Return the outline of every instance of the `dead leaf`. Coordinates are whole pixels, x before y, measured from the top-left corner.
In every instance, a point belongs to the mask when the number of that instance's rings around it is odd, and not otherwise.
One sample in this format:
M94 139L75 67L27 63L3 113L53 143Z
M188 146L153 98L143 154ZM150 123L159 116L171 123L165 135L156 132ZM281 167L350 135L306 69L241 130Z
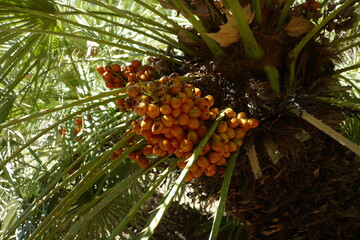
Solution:
M309 32L313 29L315 25L308 20L301 16L302 17L293 17L285 28L289 36L296 37Z
M220 30L216 33L207 33L207 35L218 43L219 43L221 47L226 47L240 40L240 36L237 24L235 19L230 9L225 9L223 10L226 15L227 21L228 22L220 26ZM252 22L255 14L251 12L251 7L249 3L243 10L247 20L249 24Z

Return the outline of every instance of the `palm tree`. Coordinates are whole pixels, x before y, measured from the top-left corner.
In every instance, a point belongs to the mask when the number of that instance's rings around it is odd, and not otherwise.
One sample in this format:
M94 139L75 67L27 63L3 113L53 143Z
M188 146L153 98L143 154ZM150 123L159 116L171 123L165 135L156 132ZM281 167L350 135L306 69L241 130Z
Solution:
M204 212L209 198L220 200L210 229L200 239L217 237L239 239L244 227L249 239L356 239L359 235L360 182L359 173L359 98L358 77L359 25L357 21L358 2L354 0L334 2L257 1L183 1L179 0L159 1L92 0L76 1L28 0L24 1L2 0L0 4L1 22L0 29L1 59L0 129L2 138L0 144L1 203L0 236L4 239L98 239L148 239L156 233L156 229L172 202L181 199L186 191L193 189L193 199ZM203 176L187 184L183 183L201 152L229 110L224 111L208 125L208 130L181 171L176 166L177 158L173 156L151 157L149 166L140 169L130 155L145 146L147 140L128 131L140 117L132 111L119 112L114 102L118 100L130 102L130 87L110 86L111 90L106 90L95 66L126 62L136 59L152 56L150 63L141 63L153 68L156 80L175 71L182 75L180 79L196 86L206 95L212 95L219 110L231 107L237 112L244 112L260 121L260 126L247 132L242 148L232 153L227 162L226 172L221 166L214 177ZM163 196L156 189L165 184ZM159 195L155 205L151 198ZM157 97L150 91L150 97Z

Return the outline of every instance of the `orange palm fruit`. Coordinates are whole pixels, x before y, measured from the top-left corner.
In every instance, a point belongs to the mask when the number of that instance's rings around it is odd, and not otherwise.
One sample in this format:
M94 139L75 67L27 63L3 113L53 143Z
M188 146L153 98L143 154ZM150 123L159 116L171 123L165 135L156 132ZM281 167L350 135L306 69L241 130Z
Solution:
M161 156L164 152L165 151L161 148L160 147L159 145L154 145L153 148L153 154L157 156Z
M240 125L239 126L247 131L250 127L249 123L248 123L247 119L241 119L240 121Z
M148 82L144 85L149 89L147 90L154 91L155 91L156 87L157 89L157 84L155 82L149 81L151 82Z
M181 113L188 114L190 109L193 108L189 105L191 104L185 103L181 106L180 111L181 109Z
M151 137L147 139L148 143L152 145L155 145L159 143L163 138L163 136L159 135L152 135Z
M217 163L218 166L226 166L227 164L226 158L222 157Z
M171 133L170 132L170 127L168 127L164 125L164 127L162 133L163 134Z
M100 65L96 67L96 71L100 74L101 74L101 75L105 73L105 70L103 66Z
M247 119L247 123L248 123L250 128L255 128L259 126L259 121L258 120L254 118L249 118L251 119Z
M123 151L123 148L119 148L114 152L118 155L122 155Z
M140 125L143 130L149 130L151 129L153 124L153 120L152 119L148 117L145 117L141 120Z
M155 119L159 117L160 113L160 109L157 105L153 104L149 104L148 107L147 115L151 117L151 118L155 120Z
M170 114L171 112L171 106L167 104L163 104L160 108L160 110L161 114L166 115Z
M233 118L237 116L236 113L233 109L229 108L225 110L225 116L228 120L229 119Z
M177 95L178 98L179 96L180 100L181 98L182 104L187 103L188 99L189 99L187 95L183 92L179 92Z
M141 102L138 104L137 105L134 110L135 111L137 115L142 116L143 116L147 113L148 107L146 103L145 102Z
M201 155L200 153L201 156L205 155L209 152L211 151L211 147L210 143L207 143L202 150Z
M217 164L220 160L222 157L222 155L218 152L211 152L209 153L208 153L207 157L210 163Z
M235 139L240 139L244 138L244 135L245 137L247 131L243 128L238 128L240 127L236 128L235 129Z
M228 120L228 127L231 128L235 128L239 126L240 122L241 121L237 118L235 117Z
M173 125L170 129L171 134L176 137L180 136L180 134L181 136L183 132L183 128L181 126L177 125Z
M180 143L180 149L184 152L186 153L191 151L193 148L193 143L188 139L183 139Z
M132 67L136 69L140 66L141 66L141 61L137 60L132 60L130 64L131 64Z
M220 121L217 127L216 132L219 133L225 133L227 131L228 125L226 121Z
M200 125L198 129L196 129L196 131L200 139L202 139L206 134L208 130L206 126L204 125Z
M117 99L115 103L117 104L115 105L121 106L125 105L124 104L125 99L123 98L121 99Z
M189 151L191 152L186 152L184 157L186 158L184 159L188 159L193 155L193 151Z
M231 153L237 151L238 147L236 143L233 141L229 141L229 144L228 142L230 149L230 151Z
M132 151L134 152L129 153L128 156L129 159L134 160L136 159L136 151Z
M199 128L200 124L199 120L197 119L199 118L190 118L188 125L189 129L195 130Z
M174 148L178 149L180 146L180 142L175 138L171 138L173 139L169 139L169 141Z
M171 146L171 144L168 139L164 138L166 139L162 139L159 143L159 146L164 150L168 150Z
M210 106L210 103L208 99L204 98L198 98L201 99L197 102L196 106L197 105L201 111L204 111L209 110Z
M105 86L110 89L111 89L115 88L115 84L111 81L107 81L106 83L105 81Z
M141 124L134 124L132 127L133 130L135 134L140 135L141 135L141 129L142 129L140 125Z
M160 83L164 84L168 82L169 81L169 77L167 76L162 76L159 80Z
M204 156L199 156L197 160L196 159L196 163L199 167L204 169L208 167L210 164L209 160Z
M154 136L154 135L151 130L147 130L141 129L140 134L141 132L141 136L143 136L146 140L147 138L147 140L153 136Z
M176 149L175 154L178 158L181 158L185 156L185 154L182 150L178 149Z
M190 172L188 172L184 180L186 182L191 182L194 178L193 174Z
M238 147L241 147L243 143L243 140L241 139L234 139L234 141Z
M194 88L194 92L195 96L201 97L202 92L201 91L199 88Z
M223 147L223 143L219 140L211 140L210 145L211 143L211 148L212 150L217 152L221 152Z
M169 91L170 93L175 95L176 94L180 92L181 90L181 85L176 84L172 84L171 86L170 84Z
M177 161L177 165L179 168L180 169L184 169L187 163L185 160L186 159L181 159Z
M117 76L116 76L111 80L116 83L120 83L121 85L122 81L121 78Z
M199 107L195 106L189 110L189 113L188 113L191 118L197 118L201 116L201 109L200 111Z
M162 122L164 126L169 127L171 127L174 123L174 118L170 115L163 115L161 118L161 122Z
M180 116L181 112L181 110L179 108L175 109L173 108L171 112L171 116L176 119L177 118Z
M183 88L183 92L189 97L187 98L192 98L194 95L194 89L192 85L190 84L185 84Z
M137 81L137 77L135 73L129 73L128 77L127 78L128 82L132 82L135 83Z
M211 115L210 111L208 110L203 111L201 113L201 117L200 115L201 120L206 121L210 119Z
M164 126L162 122L158 121L156 122L154 122L153 126L152 124L152 129L151 129L153 134L156 135L158 135L162 133Z
M247 119L247 114L244 112L240 112L237 114L237 118L240 120L243 119Z
M110 160L112 160L116 159L118 155L114 152L115 153L112 153L109 157Z
M134 98L139 94L138 89L136 86L132 85L133 86L129 86L126 91L126 92L129 96L130 98Z
M184 114L180 114L180 115L177 119L178 121L181 126L187 126L189 124L190 120L190 119L188 115L183 113Z
M111 81L112 80L114 76L112 72L108 71L104 72L102 75L104 80L107 81Z
M137 163L140 167L140 168L144 169L148 167L149 165L149 160L144 156L140 158L137 162Z
M203 172L201 168L199 168L194 172L192 172L192 173L195 179L196 178L200 178L202 176Z
M229 127L226 132L227 135L229 139L234 139L235 137L235 130L234 129Z
M206 176L210 177L215 175L217 170L217 168L215 164L212 164L206 168L204 172Z
M168 94L164 94L161 98L161 104L166 105L164 104L170 105L171 99L172 98L171 95Z
M171 97L170 104L173 109L177 109L181 108L182 104L182 100L181 99L177 97L173 97L172 99Z
M215 100L213 96L211 95L206 95L208 96L203 97L208 100L211 107L214 103L215 101Z
M145 146L143 150L143 154L146 155L151 155L153 151L153 149L152 145L149 144Z
M229 138L227 134L225 133L219 133L218 136L219 134L222 143L228 143L229 142Z
M197 132L193 130L189 130L187 134L187 138L195 145L197 145L199 142L199 138L197 133L195 133Z

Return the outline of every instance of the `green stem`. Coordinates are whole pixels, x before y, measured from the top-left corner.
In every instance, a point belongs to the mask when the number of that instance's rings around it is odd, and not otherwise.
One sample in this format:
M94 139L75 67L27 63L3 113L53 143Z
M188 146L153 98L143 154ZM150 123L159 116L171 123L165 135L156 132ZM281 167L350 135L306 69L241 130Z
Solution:
M182 13L193 26L197 31L215 56L221 56L225 54L218 44L216 42L206 35L206 30L187 7L183 2L182 0L171 0L177 8L181 9Z
M302 39L289 55L290 60L291 58L290 69L290 73L288 90L290 91L290 90L293 86L295 80L295 76L296 62L298 57L300 53L306 45L313 37L318 32L331 20L343 10L343 9L356 0L347 0L347 1L333 11L314 28Z
M286 20L291 6L295 0L286 0L285 4L282 10L281 11L280 16L277 23L276 28L279 28L284 25L284 24Z
M355 38L359 38L360 37L360 33L358 34L356 34L346 37L335 40L330 43L329 46L338 46L340 43L351 40Z
M342 52L344 52L355 47L360 46L360 43L358 42L356 42L339 50L340 54Z
M256 41L253 35L244 13L244 11L240 4L238 0L227 0L223 2L227 2L233 11L233 15L236 21L238 28L240 34L244 45L245 55L249 58L256 59L262 57L264 54L262 50Z
M217 237L219 230L223 214L225 210L225 207L228 190L230 185L231 181L232 174L235 166L236 159L239 153L239 148L236 152L232 153L232 154L229 160L224 177L222 186L220 191L220 195L219 204L215 214L215 217L212 225L211 232L209 238L209 240L215 240Z
M278 70L273 66L265 66L264 69L270 81L270 82L272 89L277 96L281 95L280 94L280 85L279 81L280 77Z
M358 64L357 64L344 68L340 69L334 72L336 73L333 74L338 75L336 74L341 74L341 73L349 71L360 68L360 63Z
M260 0L252 0L251 3L255 13L255 20L257 24L261 25L263 24L261 10L261 4Z

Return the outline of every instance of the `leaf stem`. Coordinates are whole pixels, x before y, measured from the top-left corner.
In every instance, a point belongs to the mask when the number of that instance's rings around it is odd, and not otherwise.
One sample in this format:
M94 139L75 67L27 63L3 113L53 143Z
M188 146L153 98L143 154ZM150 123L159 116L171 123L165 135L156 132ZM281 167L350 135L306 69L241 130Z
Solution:
M289 10L291 6L295 0L286 0L285 4L282 10L281 11L280 16L277 23L276 28L279 28L284 25L285 22L287 18L289 11Z

